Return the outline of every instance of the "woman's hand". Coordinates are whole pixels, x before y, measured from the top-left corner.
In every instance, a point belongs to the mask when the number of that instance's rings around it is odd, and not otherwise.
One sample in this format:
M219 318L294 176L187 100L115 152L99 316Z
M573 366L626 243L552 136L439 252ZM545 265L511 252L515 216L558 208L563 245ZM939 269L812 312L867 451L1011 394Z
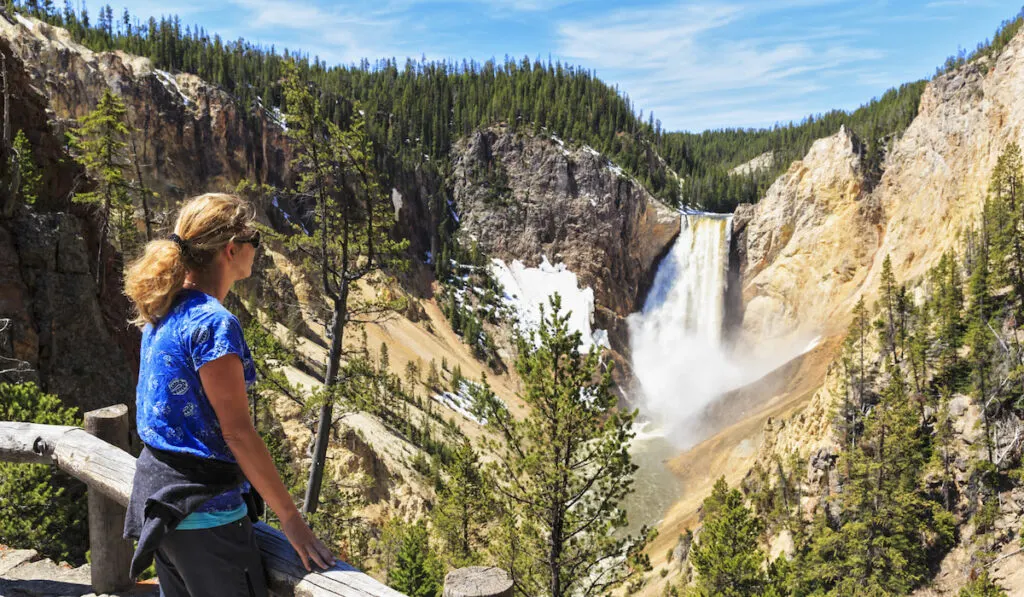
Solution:
M311 562L321 569L326 569L334 565L335 559L328 548L315 536L308 525L297 511L286 520L282 520L282 530L299 556L306 570L311 571Z

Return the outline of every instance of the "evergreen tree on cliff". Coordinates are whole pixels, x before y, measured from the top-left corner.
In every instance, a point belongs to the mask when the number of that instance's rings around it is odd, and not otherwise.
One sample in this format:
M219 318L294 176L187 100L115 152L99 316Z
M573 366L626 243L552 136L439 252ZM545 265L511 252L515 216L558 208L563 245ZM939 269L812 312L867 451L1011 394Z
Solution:
M287 241L289 248L305 257L303 265L319 282L328 309L326 325L330 343L313 457L303 508L304 513L316 512L333 415L334 401L341 389L340 369L344 336L348 324L358 325L398 306L394 301L366 301L356 297L355 288L359 282L403 266L402 255L408 242L390 239L389 232L393 218L391 202L374 165L373 148L365 131L365 119L355 118L350 129L342 129L331 120L311 87L300 80L295 65L285 63L285 95L290 138L295 149L294 167L299 177L294 193L295 200L311 206L312 210L304 229L299 226Z
M486 479L480 465L478 456L468 442L464 442L455 449L452 462L446 469L447 475L437 493L437 501L432 513L434 534L440 538L443 556L455 568L479 564L481 551L485 541L484 524L490 519L492 507Z
M745 597L764 594L767 579L761 565L765 562L765 554L757 547L764 524L745 506L742 494L736 489L730 490L722 477L715 484L712 494L704 500L703 510L704 518L702 530L691 554L691 560L699 575L696 582L697 593L702 597Z
M95 190L74 195L74 202L99 205L100 234L97 257L96 280L101 295L105 276L105 260L106 246L111 237L111 228L115 228L114 238L122 240L122 252L126 253L134 238L132 225L133 207L128 183L122 171L129 164L126 155L126 138L130 132L126 119L127 111L122 100L110 90L106 89L95 110L82 119L80 127L75 133L75 144L79 153L78 158L96 184Z
M580 333L569 331L569 314L561 314L561 300L556 293L544 314L538 330L518 339L516 369L523 383L522 399L530 406L529 415L521 421L508 416L493 417L492 423L506 440L503 446L492 446L499 455L494 467L498 493L506 499L518 537L504 544L512 550L498 557L510 571L518 593L529 596L544 595L552 597L603 595L638 576L649 565L639 553L648 538L644 530L638 539L614 534L628 523L620 502L631 492L635 466L628 451L635 412L617 410L617 398L611 391L611 370L602 371L598 352L580 353Z

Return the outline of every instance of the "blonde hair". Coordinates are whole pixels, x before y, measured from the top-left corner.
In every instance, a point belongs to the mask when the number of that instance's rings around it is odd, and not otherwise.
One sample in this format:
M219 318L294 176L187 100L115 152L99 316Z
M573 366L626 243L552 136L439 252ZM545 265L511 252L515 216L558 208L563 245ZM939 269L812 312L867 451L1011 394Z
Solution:
M196 272L204 270L225 246L246 230L254 219L254 210L250 203L234 195L218 193L208 193L191 198L182 205L174 225L174 233L179 239L160 239L147 242L143 255L128 265L125 276L125 293L133 303L136 313L132 323L140 327L158 322L168 311L177 293L182 289L188 271Z

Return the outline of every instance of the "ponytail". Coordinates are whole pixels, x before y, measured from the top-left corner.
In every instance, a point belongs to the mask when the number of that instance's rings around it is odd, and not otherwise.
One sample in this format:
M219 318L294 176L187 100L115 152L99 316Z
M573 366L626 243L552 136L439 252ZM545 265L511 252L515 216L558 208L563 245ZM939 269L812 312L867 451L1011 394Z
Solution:
M143 328L147 323L154 324L168 312L175 296L183 287L187 271L180 246L172 240L156 240L148 243L142 256L131 263L127 269L125 279L125 293L134 304L137 314L132 323Z

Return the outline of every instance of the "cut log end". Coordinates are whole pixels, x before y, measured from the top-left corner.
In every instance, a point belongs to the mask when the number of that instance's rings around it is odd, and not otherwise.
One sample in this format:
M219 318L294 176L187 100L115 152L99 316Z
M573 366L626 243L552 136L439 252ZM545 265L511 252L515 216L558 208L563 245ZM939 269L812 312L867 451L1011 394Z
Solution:
M511 597L513 593L513 583L508 573L500 568L492 567L476 566L450 571L445 578L443 597Z

